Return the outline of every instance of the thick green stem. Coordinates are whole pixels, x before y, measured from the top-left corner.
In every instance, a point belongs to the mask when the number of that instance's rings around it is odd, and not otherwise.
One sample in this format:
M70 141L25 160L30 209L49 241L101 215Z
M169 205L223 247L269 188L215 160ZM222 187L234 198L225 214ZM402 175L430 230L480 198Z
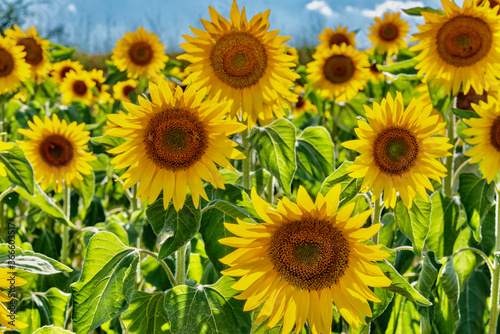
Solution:
M374 209L372 217L372 225L376 224L381 222L381 218L382 206L381 199L379 196L379 198L375 200L374 207ZM378 232L372 237L372 241L375 243L373 244L378 244L379 233Z
M500 189L497 187L500 185L496 185L496 229L495 233L496 239L495 245L494 260L494 269L492 277L491 294L490 320L489 329L489 334L493 334L497 333L497 326L499 311L498 299L499 295L500 267L500 263L499 259L500 255Z
M444 179L443 188L444 194L448 197L452 197L453 182L452 184L453 176L453 165L455 146L455 117L450 107L447 112L447 116L448 120L447 125L447 134L449 141L453 146L449 151L451 155L446 158L446 162L447 174Z
M251 145L249 144L247 139L248 135L248 131L246 128L242 133L242 144L245 151L245 158L243 161L243 169L242 186L247 189L250 189L251 185L250 175L251 153Z
M175 278L172 272L168 266L165 262L166 261L160 260L158 261L158 255L148 250L143 249L139 249L139 252L142 253L146 254L150 256L151 256L157 260L164 269L172 285L173 286L177 286L177 283Z
M66 265L69 253L69 228L67 225L63 225L62 237L61 258L61 262ZM63 209L64 213L68 219L70 219L70 202L71 188L63 180Z
M176 252L176 279L177 285L184 285L185 283L185 275L186 271L185 264L186 250L189 243L187 243L180 247L179 248Z
M274 202L274 184L273 177L274 176L270 175L268 181L266 185L265 196L267 202L273 204Z

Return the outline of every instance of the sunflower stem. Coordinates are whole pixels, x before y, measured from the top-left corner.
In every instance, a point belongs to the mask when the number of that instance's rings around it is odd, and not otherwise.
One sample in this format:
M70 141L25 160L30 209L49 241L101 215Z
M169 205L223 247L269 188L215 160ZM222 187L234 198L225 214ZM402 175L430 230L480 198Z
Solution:
M184 285L185 283L185 274L186 270L185 265L186 250L187 250L188 243L187 243L178 248L176 252L176 281L177 285Z
M69 229L67 225L63 225L62 238L61 257L61 261L65 266L68 258L69 250ZM67 185L65 181L63 181L63 209L64 213L69 220L70 217L70 200L71 188Z
M270 175L267 183L266 186L265 194L266 200L269 203L274 204L274 180L272 175Z
M500 199L500 191L498 183L495 188L496 188L496 226L495 237L496 235L494 258L494 268L492 277L491 294L490 303L491 301L490 314L489 334L493 334L497 332L497 327L499 308L498 301L499 297L500 265Z
M250 174L251 152L251 145L249 144L247 139L248 135L248 131L246 128L242 133L242 144L245 151L245 158L243 161L243 169L242 186L247 189L250 189L251 183L250 178Z
M452 184L453 176L453 166L455 146L455 117L450 107L447 112L447 116L448 120L447 125L447 135L449 139L451 144L453 145L449 152L451 155L446 158L446 162L447 174L444 179L443 186L444 194L448 197L452 197L453 183Z
M382 205L380 197L379 198L375 200L374 207L374 209L372 219L372 225L379 223L380 223L381 214L382 210ZM378 232L372 237L372 241L375 243L373 244L378 244L379 232Z
M336 106L335 97L332 101L331 116L332 120L331 137L332 141L334 145L333 169L335 170L337 163L339 153L338 144L338 129L335 121L336 117Z
M142 253L146 254L156 259L164 269L173 287L178 285L174 276L172 272L166 263L162 260L158 260L158 255L148 250L143 249L139 249L139 252Z

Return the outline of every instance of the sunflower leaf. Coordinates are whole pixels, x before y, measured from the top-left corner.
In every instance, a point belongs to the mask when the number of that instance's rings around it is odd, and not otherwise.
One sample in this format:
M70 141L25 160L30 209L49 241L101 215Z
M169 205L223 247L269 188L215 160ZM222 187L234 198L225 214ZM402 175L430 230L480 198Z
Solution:
M297 168L296 153L296 128L288 119L278 119L271 124L264 127L254 127L248 139L257 152L261 164L265 168L276 178L281 188L287 195L291 195L291 184Z
M413 74L417 74L418 70L415 69L415 67L419 62L418 60L412 59L408 59L410 60L406 60L392 64L393 65L377 65L377 69L381 72L387 72L394 75L401 74L409 75Z
M463 119L478 118L482 117L474 111L469 110L465 110L456 108L451 108L452 112L457 116Z
M126 142L126 140L122 138L108 135L103 135L105 136L94 137L90 139L92 143L97 144L103 145L106 149L110 149L118 146Z
M8 244L0 244L0 267L9 268L11 263L12 257L15 259L15 267L30 273L42 275L49 275L64 272L71 272L72 269L57 261L43 254L37 253L30 250L24 250L16 246L13 250Z
M40 328L39 328L32 334L74 334L74 332L68 330L62 329L64 328L53 326L55 325L52 325L48 326L44 326Z
M333 172L334 150L334 145L328 132L324 127L315 127L307 127L297 138L297 161L299 170L304 170L306 174L319 182L323 182L327 176Z
M140 334L144 333L155 334L165 333L166 329L170 326L167 324L169 323L165 308L163 306L165 302L165 293L162 292L150 293L139 291L133 291L131 301L128 309L122 316L123 321L127 329L130 334ZM136 320L141 319L141 321Z
M341 191L339 199L343 204L342 205L348 202L352 199L359 193L362 182L362 179L358 179L347 176L350 173L345 170L354 163L353 162L345 161L331 174L326 178L322 184L320 191L322 195L326 195L331 188L338 184L341 184Z
M415 8L402 9L406 14L414 16L422 16L422 12L426 12L433 13L441 15L444 15L444 12L441 10L437 10L430 7L413 7Z
M84 207L87 208L90 206L94 197L95 183L95 175L93 171L91 171L91 173L87 175L83 174L82 175L83 179L78 181L79 186L76 190L83 199Z
M460 290L458 280L458 276L454 268L452 261L448 260L442 267L440 271L435 290L434 305L434 328L438 330L441 333L455 333L460 321L459 306L458 306Z
M7 174L8 179L13 183L26 190L29 194L33 195L35 192L35 187L34 172L32 167L30 163L26 157L23 150L17 145L13 144L14 145L10 150L6 151L0 152L0 162L5 166L5 170Z

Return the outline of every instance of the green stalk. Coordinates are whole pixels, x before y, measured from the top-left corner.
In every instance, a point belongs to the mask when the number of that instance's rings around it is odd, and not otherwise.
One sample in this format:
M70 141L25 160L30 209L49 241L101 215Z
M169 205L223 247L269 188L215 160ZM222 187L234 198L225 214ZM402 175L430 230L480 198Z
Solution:
M172 272L168 266L165 262L166 261L160 260L158 261L158 255L148 250L143 249L139 249L139 252L142 253L146 254L150 256L151 256L157 260L164 269L173 287L178 285L174 276Z
M380 223L381 219L382 205L380 196L379 198L375 200L374 207L374 209L372 217L372 225L379 223ZM372 241L375 243L373 244L378 244L379 232L378 232L372 237Z
M180 247L179 248L176 252L176 279L177 285L184 285L185 283L185 272L186 274L185 265L185 261L186 251L188 244L188 242Z
M242 133L242 144L245 151L245 158L243 161L243 169L242 186L247 189L250 189L251 185L250 174L251 152L251 145L249 144L247 139L248 135L248 131L246 128Z
M67 225L63 225L62 238L61 258L61 262L66 265L69 253L69 228ZM71 188L63 180L63 209L64 213L69 221L70 217L70 202Z
M497 331L497 326L499 311L498 299L499 297L500 266L500 260L499 262L500 252L500 190L497 183L496 187L496 229L495 233L496 239L495 245L494 260L494 268L492 278L491 295L490 302L491 300L490 315L489 334L495 334Z
M273 204L274 202L274 190L273 183L274 185L273 177L274 176L270 175L268 181L266 185L265 196L267 202Z
M452 192L453 182L452 184L453 176L453 167L455 144L455 117L453 113L450 108L448 108L447 115L448 120L447 125L447 135L449 139L449 142L453 145L449 152L452 154L446 158L446 162L447 174L444 179L443 188L444 194L448 197L452 197Z

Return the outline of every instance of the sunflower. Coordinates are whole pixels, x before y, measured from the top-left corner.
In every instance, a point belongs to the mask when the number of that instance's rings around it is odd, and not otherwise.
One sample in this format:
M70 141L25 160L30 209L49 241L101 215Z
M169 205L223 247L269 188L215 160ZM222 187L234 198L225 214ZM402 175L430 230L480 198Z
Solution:
M95 83L95 87L97 88L98 94L93 93L93 99L95 102L99 101L102 103L106 103L111 101L112 99L110 94L108 93L109 85L102 84L106 81L106 79L103 75L103 71L94 68L91 72L88 73L91 80Z
M10 302L12 298L0 290L0 325L12 329L19 329L26 328L28 325L16 319L12 319L10 309L6 307L3 303ZM12 285L13 281L16 287L24 285L28 282L21 277L17 276L17 269L11 269L0 267L0 288L5 288L9 289ZM11 324L14 320L14 325ZM14 280L11 279L14 278Z
M0 151L5 151L9 150L14 146L13 144L4 142L0 139ZM7 175L5 169L5 167L3 163L0 163L0 176L2 177L6 177Z
M313 104L307 99L304 96L307 89L307 84L304 86L297 85L294 90L295 92L298 96L298 100L295 104L293 111L293 115L296 117L305 112L312 112L317 113L317 107Z
M65 119L60 121L56 114L53 114L52 120L46 116L43 123L38 116L34 116L34 123L29 120L28 124L31 130L25 129L18 129L19 133L30 139L30 140L18 142L33 166L36 182L42 182L42 190L47 189L49 185L52 185L55 191L59 193L63 188L63 179L68 186L72 184L78 188L78 181L83 179L82 174L90 174L92 169L88 162L96 159L91 152L86 152L88 140L90 139L88 131L83 131L85 123L78 124L74 122L68 125Z
M24 59L26 52L23 51L23 47L15 45L13 40L7 37L2 37L0 34L0 95L6 93L12 93L25 81L30 77L30 66Z
M404 108L402 94L398 91L394 100L389 92L380 104L374 103L373 108L365 107L367 122L358 120L359 128L354 130L360 139L341 143L345 147L356 151L361 154L347 170L350 176L356 178L364 177L361 189L364 193L373 189L372 201L377 200L384 191L384 203L386 208L395 207L398 192L405 205L410 208L417 192L426 199L426 188L433 191L433 187L429 179L441 182L440 178L445 176L446 169L436 158L451 155L447 151L453 146L448 143L448 138L435 136L445 127L445 123L438 122L439 115L432 115L432 104L422 104L420 99L413 99L408 106Z
M61 84L60 88L62 95L62 104L70 104L74 100L78 99L87 105L92 105L94 97L92 89L96 84L94 80L93 81L88 71L83 71L77 72L71 71L73 72L68 73Z
M64 60L65 61L58 62L53 64L53 68L51 74L51 76L53 80L56 84L60 85L67 75L73 71L74 72L79 73L83 71L83 67L78 61Z
M350 45L354 47L356 44L355 39L355 32L347 33L348 27L342 28L340 24L335 31L331 29L327 28L323 28L323 33L319 34L318 38L323 43L318 46L318 48L324 47L328 49L333 45L339 45L343 44Z
M312 82L313 89L319 88L321 97L330 99L334 98L338 101L343 101L352 99L359 91L364 88L369 77L369 67L368 56L363 52L355 50L353 46L348 46L344 44L339 45L334 45L330 48L317 48L315 54L313 55L314 61L307 64L307 69L308 77Z
M497 6L496 12L498 15L500 8L500 7L498 7L500 4L500 2L496 0L488 0L490 1L484 0L477 0L476 2L477 6L481 6L482 5L485 7L489 7L493 9Z
M278 35L279 31L267 31L270 24L268 20L270 10L256 15L248 22L243 6L241 14L235 1L233 1L230 14L230 23L210 6L209 10L212 22L202 19L206 31L190 28L197 37L184 36L188 42L180 45L188 53L177 57L193 63L186 68L192 72L183 83L188 84L193 83L201 87L207 87L210 96L217 97L219 102L225 99L233 100L231 111L232 116L240 115L250 128L257 123L257 119L268 121L273 118L273 114L278 118L284 117L284 109L289 107L284 98L291 102L297 102L297 96L288 89L299 76L291 71L290 67L294 67L294 57L285 53L284 42L291 38Z
M227 159L241 159L245 157L234 147L238 145L227 137L241 131L246 127L239 123L224 119L230 105L226 102L218 103L213 99L204 99L208 90L204 89L197 91L193 84L184 91L178 86L173 93L165 81L161 80L158 85L150 82L149 86L152 102L139 96L139 105L123 102L125 109L130 113L125 116L118 114L108 115L108 119L118 126L107 130L105 134L130 139L123 144L108 151L117 155L112 161L116 168L130 167L119 179L125 179L123 187L127 189L140 181L136 197L141 197L141 201L148 199L151 204L163 189L163 199L165 210L173 198L174 208L178 211L183 207L186 196L187 185L189 187L194 205L198 207L200 196L208 200L203 187L202 179L209 182L217 188L224 188L225 181L219 172L214 162L223 167L233 169Z
M438 84L444 86L446 91L456 95L461 87L466 95L472 87L478 94L482 94L484 89L489 89L489 83L496 80L495 76L500 78L500 22L496 13L488 7L477 7L475 2L470 0L464 0L463 8L459 8L452 0L442 0L445 15L427 12L421 12L427 22L419 27L420 32L414 35L411 41L421 42L409 49L413 51L421 51L414 59L421 60L414 68L419 69L418 76L425 74L424 81L434 78Z
M384 74L378 70L377 65L378 64L374 63L370 65L369 70L369 80L370 80L375 83L377 83L384 79Z
M143 27L139 27L136 32L131 32L124 34L124 37L118 41L111 58L120 71L126 71L129 78L145 77L150 78L156 76L159 72L165 68L168 57L164 52L165 46L159 41L158 36L153 33L148 33Z
M127 102L131 102L129 94L132 92L136 91L136 88L138 84L138 81L133 79L128 79L130 80L117 82L113 87L113 95L114 99L121 101Z
M478 94L472 87L466 95L462 91L458 93L456 103L456 107L463 110L467 110L474 111L472 104L478 104L480 101L487 102L487 97L491 96L496 99L498 99L498 94L500 87L498 81L489 83L489 88L484 90L482 94Z
M285 53L290 56L294 57L292 61L297 65L299 64L299 57L297 49L294 47L289 47L289 46L285 44Z
M50 42L39 37L35 27L28 28L26 33L21 30L17 25L14 25L13 29L9 29L5 31L5 35L13 39L16 43L16 45L22 45L26 54L24 58L27 63L31 65L31 75L34 80L39 82L46 77L51 68L51 64L48 58L47 48Z
M462 119L471 128L461 131L465 135L473 137L465 140L466 142L474 146L463 154L472 157L470 164L481 162L479 169L483 174L483 177L486 178L489 184L493 180L500 170L500 109L499 100L488 95L487 102L479 101L479 104L473 104L472 106L475 112L477 112L480 118Z
M409 27L408 23L401 19L399 13L385 13L383 20L378 17L375 17L375 22L369 29L372 33L367 35L372 43L374 43L378 53L387 53L387 57L397 54L401 48L404 48L408 45L404 39L407 35L409 31Z
M391 282L376 265L371 262L386 259L390 254L380 250L382 245L369 246L361 243L374 235L380 228L380 222L365 229L361 229L372 210L365 211L351 218L355 204L351 203L338 210L341 187L337 184L325 196L318 194L314 203L301 185L297 194L297 205L285 197L279 202L276 210L258 196L254 187L251 196L255 209L264 222L259 224L250 224L237 219L238 224L224 223L225 227L237 237L220 238L219 243L238 249L219 260L231 267L221 273L230 276L243 276L231 288L244 291L235 299L247 299L244 306L245 312L254 309L264 303L255 322L261 322L269 318L266 328L272 328L283 318L283 333L290 333L295 325L295 333L300 333L306 320L313 333L330 333L333 314L332 301L345 320L354 328L359 328L359 323L367 324L362 316L373 316L367 300L381 302L367 286L378 287L389 286Z

